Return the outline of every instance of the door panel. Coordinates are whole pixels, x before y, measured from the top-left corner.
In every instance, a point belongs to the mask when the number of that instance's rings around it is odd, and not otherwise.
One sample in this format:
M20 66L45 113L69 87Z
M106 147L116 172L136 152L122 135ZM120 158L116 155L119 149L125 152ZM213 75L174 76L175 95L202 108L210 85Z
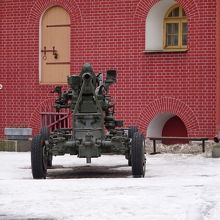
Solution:
M70 73L70 19L69 14L62 8L57 6L51 8L46 11L42 18L42 25L41 54L41 83L66 83L67 77Z

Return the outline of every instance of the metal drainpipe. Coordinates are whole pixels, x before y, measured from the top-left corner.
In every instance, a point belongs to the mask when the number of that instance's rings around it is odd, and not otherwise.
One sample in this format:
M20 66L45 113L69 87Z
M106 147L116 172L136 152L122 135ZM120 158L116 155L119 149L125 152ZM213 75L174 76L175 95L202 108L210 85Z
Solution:
M217 82L216 89L217 87L216 92L217 92L216 97L217 102L216 105L216 128L217 132L220 132L220 1L218 0L216 0L216 14L217 18L216 27L216 84Z

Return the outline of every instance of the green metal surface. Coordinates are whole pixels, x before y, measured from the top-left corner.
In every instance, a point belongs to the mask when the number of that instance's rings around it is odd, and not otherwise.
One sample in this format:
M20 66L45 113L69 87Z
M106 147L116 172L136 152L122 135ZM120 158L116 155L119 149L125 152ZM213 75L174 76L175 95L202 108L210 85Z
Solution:
M62 155L68 153L73 155L77 155L81 158L86 158L87 162L90 163L92 158L98 157L105 152L126 154L129 154L130 146L130 138L128 138L126 130L118 127L123 127L123 122L114 119L114 104L111 104L111 99L109 95L109 87L116 82L116 78L117 74L115 70L108 70L104 81L102 72L97 75L96 76L90 64L87 63L83 65L81 73L77 76L73 75L68 77L67 81L70 89L62 93L62 87L56 87L53 92L58 93L58 98L55 102L55 107L58 113L63 108L69 108L72 112L73 119L72 124L72 128L68 129L57 129L50 137L47 143L48 149L53 155Z
M72 127L62 129L60 125L51 135L48 128L42 127L39 135L35 135L32 141L31 154L31 162L33 178L38 179L46 178L46 169L52 166L52 160L53 156L68 154L72 155L76 155L80 158L85 158L87 163L91 163L92 158L100 157L104 153L110 153L123 154L128 161L128 165L132 167L132 175L135 177L144 177L146 160L145 159L145 149L144 138L136 126L131 126L127 129L123 128L123 121L114 119L115 109L115 104L111 104L111 98L109 95L109 87L116 82L116 78L117 74L115 70L107 70L106 77L104 81L102 72L96 76L90 64L87 63L83 65L81 73L77 76L73 75L68 77L69 90L62 92L62 88L58 86L51 92L59 94L54 106L57 112L63 109L69 109L72 114Z

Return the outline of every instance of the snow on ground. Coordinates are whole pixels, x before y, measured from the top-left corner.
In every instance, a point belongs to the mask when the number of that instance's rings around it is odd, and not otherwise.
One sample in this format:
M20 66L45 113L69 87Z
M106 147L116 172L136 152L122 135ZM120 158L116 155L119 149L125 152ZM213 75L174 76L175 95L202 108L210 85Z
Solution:
M220 159L209 158L202 154L198 155L174 154L160 154L147 156L147 168L145 178L132 178L131 173L131 168L127 166L127 162L123 156L116 155L116 156L105 155L97 159L93 159L91 165L86 164L84 159L80 159L69 155L54 158L54 162L55 168L48 171L48 178L45 180L33 180L30 167L30 153L16 153L0 152L0 219L3 220L28 220L43 220L114 220L140 220L144 219L153 220L220 220Z

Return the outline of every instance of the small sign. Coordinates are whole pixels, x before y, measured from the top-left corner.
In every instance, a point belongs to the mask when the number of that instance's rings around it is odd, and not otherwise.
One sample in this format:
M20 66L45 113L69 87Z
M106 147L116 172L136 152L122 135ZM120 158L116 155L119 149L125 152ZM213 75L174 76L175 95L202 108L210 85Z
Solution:
M0 90L3 89L3 85L1 83L0 86Z

